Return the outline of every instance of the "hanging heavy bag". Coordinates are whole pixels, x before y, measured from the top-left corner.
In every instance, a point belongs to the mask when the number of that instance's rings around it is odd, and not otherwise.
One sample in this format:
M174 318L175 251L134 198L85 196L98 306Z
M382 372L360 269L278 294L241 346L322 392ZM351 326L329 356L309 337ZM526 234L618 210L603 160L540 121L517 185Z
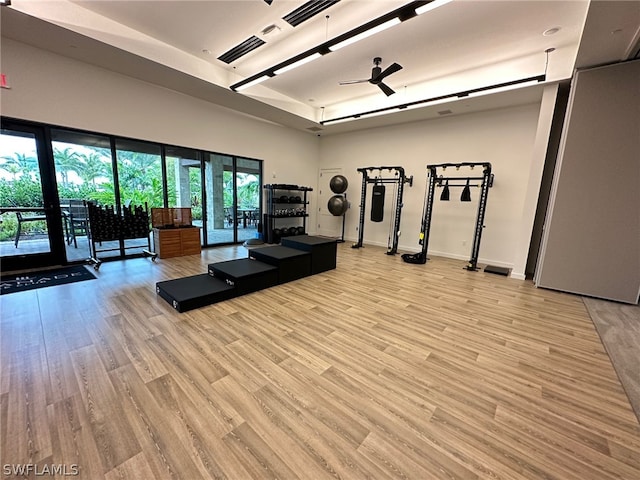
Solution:
M373 194L371 212L371 222L383 222L384 212L385 188L384 184L375 184L373 187Z

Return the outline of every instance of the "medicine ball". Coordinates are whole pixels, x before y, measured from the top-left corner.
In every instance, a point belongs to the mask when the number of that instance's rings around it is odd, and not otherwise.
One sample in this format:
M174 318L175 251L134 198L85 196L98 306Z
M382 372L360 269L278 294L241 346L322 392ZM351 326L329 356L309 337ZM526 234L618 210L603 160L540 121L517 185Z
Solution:
M306 232L304 232L304 227L302 226L298 226L297 229L297 235L302 235Z
M297 227L289 227L288 230L288 234L291 235L296 235L297 231Z
M347 189L348 185L348 179L342 175L336 175L330 179L330 187L333 193L340 194L344 193Z
M327 207L330 213L335 216L341 216L345 214L349 207L347 200L343 196L339 195L334 195L329 199Z
M292 196L289 197L289 203L297 203L297 197L292 195Z
M279 200L281 204L282 203L288 203L289 201L289 197L285 195L281 195Z

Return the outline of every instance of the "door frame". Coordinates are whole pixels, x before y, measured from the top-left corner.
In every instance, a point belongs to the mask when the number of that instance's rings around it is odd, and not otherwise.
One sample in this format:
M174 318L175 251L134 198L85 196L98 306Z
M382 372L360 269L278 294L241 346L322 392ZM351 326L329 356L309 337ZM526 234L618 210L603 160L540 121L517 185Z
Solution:
M46 252L18 255L2 256L2 268L3 272L24 270L66 264L66 254L64 242L62 214L59 203L53 158L49 131L47 127L1 118L1 128L3 129L30 134L34 136L36 144L36 152L40 174L40 180L45 214L47 218L47 228L49 239L50 251Z

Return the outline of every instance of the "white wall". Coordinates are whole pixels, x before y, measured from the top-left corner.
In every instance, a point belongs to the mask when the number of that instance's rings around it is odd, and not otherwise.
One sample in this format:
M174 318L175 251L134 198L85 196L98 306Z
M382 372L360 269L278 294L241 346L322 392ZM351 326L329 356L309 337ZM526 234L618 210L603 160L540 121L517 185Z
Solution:
M353 207L347 214L346 239L356 241L361 179L355 168L367 166L398 165L414 176L414 187L406 187L399 246L402 251L417 251L425 188L427 164L450 162L492 162L496 183L490 190L479 262L517 268L529 247L528 231L533 215L525 206L537 200L532 169L540 103L323 137L318 137L249 117L201 100L17 42L2 38L2 70L8 77L12 89L0 91L2 115L23 119L255 158L264 160L265 183L289 183L312 186L309 231L314 234L317 223L317 188L319 168L341 167L351 183L348 194ZM452 190L452 202L435 202L429 253L468 260L472 246L478 195L473 189L471 203L459 203L460 189ZM387 185L385 222L372 224L366 211L364 243L387 245L393 198L393 186Z
M198 99L8 39L2 38L1 46L2 72L7 75L11 89L0 91L1 114L5 116L104 133L242 156L264 160L264 183L287 183L312 186L317 182L319 154L319 140L316 136L249 117ZM311 208L312 216L308 225L315 226L315 209Z
M402 251L420 251L418 243L426 184L426 164L472 162L491 162L495 176L494 186L489 191L485 223L479 257L480 262L509 267L514 267L523 250L525 258L529 247L529 238L523 238L521 233L528 223L530 231L533 219L531 211L525 215L526 205L531 201L529 189L533 152L540 112L540 103L374 129L323 138L320 147L322 169L342 165L344 174L349 180L348 196L353 207L347 214L345 238L356 241L362 176L355 169L369 166L396 165L404 167L407 175L414 175L414 186L405 190L399 246ZM472 203L459 202L461 189L451 189L451 202L439 202L440 189L436 189L429 250L429 255L439 255L468 260L472 246L479 194L478 189L472 189ZM369 187L365 217L364 243L386 246L392 213L392 187L387 184L387 197L385 203L385 221L377 224L369 221L371 192ZM481 170L458 172L446 170L447 176L455 174L481 176ZM533 192L534 210L538 192Z

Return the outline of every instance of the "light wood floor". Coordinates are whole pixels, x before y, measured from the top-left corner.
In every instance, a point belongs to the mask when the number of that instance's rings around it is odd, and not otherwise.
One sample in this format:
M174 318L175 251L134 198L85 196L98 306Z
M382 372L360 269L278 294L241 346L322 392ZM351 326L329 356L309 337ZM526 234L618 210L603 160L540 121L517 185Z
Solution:
M155 281L205 272L207 263L247 256L242 246L210 250L199 256L157 261L140 259L102 264L97 280L1 296L0 465L26 464L78 466L81 479L227 478L232 479L546 479L604 480L640 478L640 427L580 297L538 289L530 283L463 269L464 262L434 258L426 265L410 265L374 246L355 250L339 244L338 269L180 315L154 294Z

